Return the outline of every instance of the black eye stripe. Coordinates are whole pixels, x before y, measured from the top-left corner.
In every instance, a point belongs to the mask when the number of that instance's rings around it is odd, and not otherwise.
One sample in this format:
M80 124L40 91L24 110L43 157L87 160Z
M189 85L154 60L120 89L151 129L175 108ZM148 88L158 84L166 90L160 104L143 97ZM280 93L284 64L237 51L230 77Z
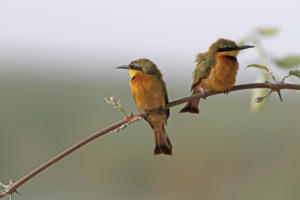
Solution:
M231 51L237 49L233 47L225 47L223 48L218 48L218 50L216 51L220 52Z
M140 71L142 71L141 67L138 66L134 64L129 66L131 68L129 69Z

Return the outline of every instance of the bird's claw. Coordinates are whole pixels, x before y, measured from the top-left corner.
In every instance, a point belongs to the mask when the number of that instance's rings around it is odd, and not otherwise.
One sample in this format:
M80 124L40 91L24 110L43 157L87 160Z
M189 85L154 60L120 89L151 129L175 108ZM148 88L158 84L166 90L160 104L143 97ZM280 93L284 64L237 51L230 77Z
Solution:
M224 94L227 95L230 93L230 90L228 89L224 91Z
M149 112L147 110L144 114L144 117L142 117L146 120L149 115Z
M201 98L206 99L207 95L207 93L205 89L202 90L202 95L203 97Z

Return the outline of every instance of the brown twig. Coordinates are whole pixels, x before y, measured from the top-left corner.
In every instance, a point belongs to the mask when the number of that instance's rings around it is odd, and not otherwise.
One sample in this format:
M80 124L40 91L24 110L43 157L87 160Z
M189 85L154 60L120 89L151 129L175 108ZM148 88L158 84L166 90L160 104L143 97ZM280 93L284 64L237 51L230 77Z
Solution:
M279 91L283 89L300 90L300 85L294 84L284 84L280 83L276 84L270 83L252 83L250 84L236 85L229 90L230 92L242 90L253 89L269 88L270 89L273 91ZM179 105L188 101L192 99L203 98L204 96L203 94L199 94L195 95L183 98L173 101L168 104L167 104L166 108L168 108ZM211 96L224 93L225 92L207 92L205 93L205 97Z
M11 195L16 192L18 188L38 174L68 155L86 144L94 140L99 137L104 135L126 124L133 122L142 118L147 114L145 113L139 113L139 114L127 116L125 119L118 122L108 127L103 129L88 137L75 144L66 150L43 164L13 184L12 182L8 185L0 184L0 186L4 187L4 191L0 192L0 198L1 198L7 195ZM279 83L274 84L270 83L254 83L250 84L237 85L230 89L231 92L241 90L261 88L268 88L273 91L278 92L283 89L300 90L300 85ZM166 105L166 108L170 108L184 103L189 101L189 100L198 98L202 98L204 97L203 93L179 99L171 102ZM206 92L205 97L220 94L224 92Z

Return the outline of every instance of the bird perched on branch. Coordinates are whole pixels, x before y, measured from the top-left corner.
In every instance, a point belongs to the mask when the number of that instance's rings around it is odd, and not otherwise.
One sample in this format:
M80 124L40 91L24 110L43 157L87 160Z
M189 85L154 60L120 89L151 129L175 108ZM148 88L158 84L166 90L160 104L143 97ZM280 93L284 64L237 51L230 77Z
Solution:
M163 81L161 72L153 62L145 58L141 58L133 61L128 65L116 67L119 69L128 69L131 77L130 85L134 98L139 110L142 112L147 112L156 110L146 115L145 119L150 125L154 131L154 138L155 142L154 155L163 154L172 155L172 145L165 129L170 112L169 109L164 109L168 101L168 96L165 82Z
M249 45L239 46L233 41L225 39L220 39L213 43L210 47L208 51L204 53L199 53L196 57L196 68L194 72L193 82L191 88L193 95L203 92L205 96L205 91L221 91L228 92L231 87L235 84L236 77L239 66L239 64L236 58L240 50L255 47ZM198 105L201 99L193 99L187 103L185 107L181 109L181 113L187 112L194 113L199 113Z

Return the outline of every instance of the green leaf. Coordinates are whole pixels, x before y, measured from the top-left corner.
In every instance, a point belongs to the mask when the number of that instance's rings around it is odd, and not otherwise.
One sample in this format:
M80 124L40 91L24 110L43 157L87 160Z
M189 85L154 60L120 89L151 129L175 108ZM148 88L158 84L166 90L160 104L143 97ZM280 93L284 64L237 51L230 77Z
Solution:
M266 66L255 64L251 64L247 66L246 69L251 68L249 67L253 67L265 70L267 72L269 72L269 70Z
M289 75L298 77L299 79L300 77L300 71L298 70L291 70L290 72L289 70Z
M257 33L261 35L262 36L272 36L276 35L279 31L280 30L276 27L267 27L265 28L259 28L257 29Z
M260 98L263 97L269 92L269 89L254 89L252 95L251 94L250 107L251 111L256 114L262 111L266 105L266 104L268 101L270 96L264 97L266 98ZM262 82L266 82L264 81L269 80L268 76L264 75L262 75L255 81L260 83Z
M290 55L288 55L278 59L275 59L275 62L278 66L286 68L294 67L300 65L300 55L292 54Z

